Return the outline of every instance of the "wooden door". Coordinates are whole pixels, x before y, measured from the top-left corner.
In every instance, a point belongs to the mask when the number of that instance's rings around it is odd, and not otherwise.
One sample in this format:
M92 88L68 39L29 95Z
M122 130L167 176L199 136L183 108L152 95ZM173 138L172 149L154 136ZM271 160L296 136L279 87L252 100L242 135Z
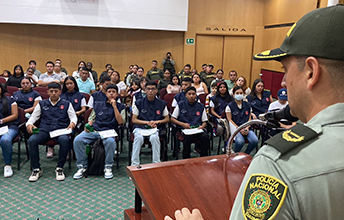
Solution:
M253 37L225 36L224 39L224 47L223 64L223 68L225 72L224 78L229 79L229 71L236 70L239 76L244 76L248 82L247 86L251 87L251 85L255 79L252 79L252 72L251 74L252 65Z
M202 70L202 66L205 62L207 64L212 63L214 66L214 73L218 69L222 68L223 52L223 36L217 36L201 35L197 35L196 40L196 66L191 68L196 68L200 73Z

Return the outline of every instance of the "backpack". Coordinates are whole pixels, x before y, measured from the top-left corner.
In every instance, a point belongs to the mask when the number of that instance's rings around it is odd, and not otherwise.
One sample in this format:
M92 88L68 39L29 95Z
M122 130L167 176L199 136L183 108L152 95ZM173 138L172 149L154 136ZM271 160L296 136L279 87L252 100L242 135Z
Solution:
M98 138L91 147L90 151L88 155L88 167L86 172L88 175L92 175L99 176L104 174L105 158L105 151L103 143L101 138Z

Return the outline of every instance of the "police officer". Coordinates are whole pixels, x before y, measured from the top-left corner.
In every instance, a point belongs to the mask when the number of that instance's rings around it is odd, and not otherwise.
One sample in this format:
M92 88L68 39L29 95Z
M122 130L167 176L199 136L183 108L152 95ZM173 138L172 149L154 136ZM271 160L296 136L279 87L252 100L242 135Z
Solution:
M291 113L305 123L304 125L299 124L267 141L265 146L256 154L246 173L231 212L231 219L342 219L344 215L342 205L344 198L341 192L344 175L343 147L344 117L342 112L344 108L344 91L342 87L344 82L344 38L344 6L339 5L330 7L318 9L307 14L292 26L280 48L263 52L254 56L255 60L277 60L283 64L285 72L283 83L288 90L288 97ZM177 211L178 216L188 212L183 208L184 213ZM200 217L199 212L190 217Z

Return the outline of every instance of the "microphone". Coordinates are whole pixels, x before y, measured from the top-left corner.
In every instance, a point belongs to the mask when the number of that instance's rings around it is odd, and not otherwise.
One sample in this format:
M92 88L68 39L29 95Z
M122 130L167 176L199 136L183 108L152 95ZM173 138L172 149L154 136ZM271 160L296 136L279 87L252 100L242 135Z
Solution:
M268 121L268 125L274 127L280 127L278 122L281 121L281 123L286 124L291 124L291 122L295 122L298 121L298 118L291 115L289 106L288 104L285 108L275 111L269 112L262 114L259 115L259 119L264 121Z

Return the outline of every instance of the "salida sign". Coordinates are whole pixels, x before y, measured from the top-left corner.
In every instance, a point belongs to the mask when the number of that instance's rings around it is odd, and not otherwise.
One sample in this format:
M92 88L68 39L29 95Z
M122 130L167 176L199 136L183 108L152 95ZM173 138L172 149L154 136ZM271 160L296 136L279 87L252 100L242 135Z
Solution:
M212 31L227 32L246 32L246 29L244 28L234 28L228 27L230 28L218 27L206 27L206 31Z

